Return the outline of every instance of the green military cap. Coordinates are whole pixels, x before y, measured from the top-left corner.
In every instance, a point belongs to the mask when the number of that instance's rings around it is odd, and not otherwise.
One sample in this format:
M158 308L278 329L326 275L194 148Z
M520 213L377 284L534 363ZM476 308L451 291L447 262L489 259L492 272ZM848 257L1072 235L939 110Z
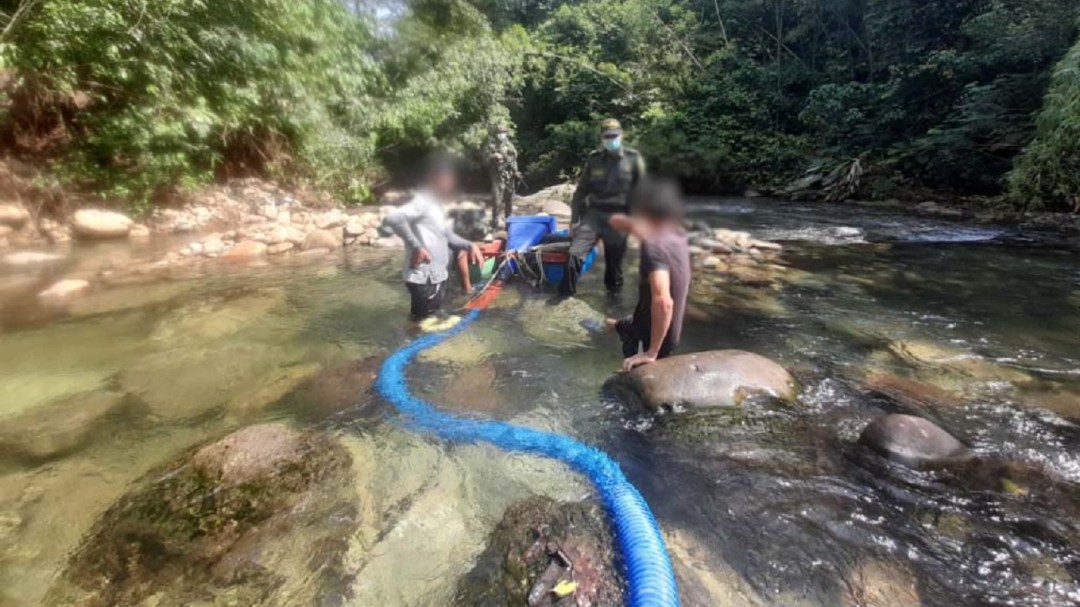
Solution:
M602 136L613 136L622 134L621 126L618 120L613 118L609 118L602 121L601 126Z

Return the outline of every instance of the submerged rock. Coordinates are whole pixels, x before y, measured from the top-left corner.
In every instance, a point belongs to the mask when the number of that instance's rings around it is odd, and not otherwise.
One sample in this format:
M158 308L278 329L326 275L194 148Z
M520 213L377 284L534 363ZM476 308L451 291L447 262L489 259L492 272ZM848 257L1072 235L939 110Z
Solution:
M979 356L953 347L923 340L915 340L894 341L889 346L889 350L893 355L907 363L939 373L940 377L931 377L934 383L947 386L952 380L948 376L964 379L972 379L982 382L1008 382L1018 385L1030 384L1034 379L1028 374L1019 370L994 363Z
M350 478L350 454L340 445L324 435L302 432L277 423L247 427L147 475L132 492L119 500L99 520L67 564L66 570L46 601L50 604L81 605L141 604L152 596L154 605L183 605L221 598L244 604L317 603L325 585L324 577L335 567L316 567L346 550L344 542L338 540L345 531L333 522L349 508L347 497L355 480ZM282 591L288 576L306 570L303 587Z
M461 411L492 413L498 412L500 408L505 406L506 402L499 387L499 374L494 362L487 360L479 364L452 369L447 378L441 384L438 392L440 405Z
M5 418L0 431L0 456L33 463L45 461L71 453L90 443L97 436L102 436L110 425L110 419L128 408L138 408L137 401L117 392L103 391L94 391L59 399L51 403L34 408L19 415Z
M482 326L473 326L467 331L454 336L432 348L421 352L417 359L424 362L436 362L467 366L479 364L485 360L498 354L504 354L510 349L510 345L506 343L504 333L493 328Z
M44 302L49 303L58 303L72 297L83 293L89 289L90 285L88 281L80 279L62 279L38 294L38 298Z
M382 360L378 357L371 357L363 359L345 362L328 367L301 381L291 390L274 403L273 408L285 411L301 419L312 421L321 421L350 409L358 409L365 405L370 405L376 401L372 388L379 371Z
M868 447L884 457L911 467L962 460L969 455L968 449L958 440L931 421L915 416L900 414L890 414L875 419L863 429L858 442Z
M460 581L454 604L482 607L517 606L542 607L546 606L571 607L619 605L623 603L621 577L615 565L612 538L600 507L592 502L560 503L546 497L534 497L510 506L489 541L475 568Z
M520 309L520 324L529 336L545 344L559 346L567 346L584 344L592 340L592 334L581 325L582 321L603 321L604 316L586 302L578 298L568 298L554 303L541 298L533 297L526 299Z
M931 384L926 383L907 377L884 372L873 372L866 375L864 379L864 385L868 390L882 394L911 409L950 407L960 405L962 400L956 395Z
M720 350L670 357L614 377L604 386L623 399L639 402L648 409L684 407L727 407L740 405L748 396L764 393L783 400L794 400L796 384L791 375L780 365L760 355L738 350Z
M868 559L860 561L846 573L839 604L843 607L902 607L922 604L918 588L918 580L907 566L899 562L889 562L873 559Z
M294 360L295 353L280 347L235 343L226 343L207 347L179 347L151 354L129 364L116 377L123 389L146 401L154 415L166 420L190 420L218 409L224 409L238 400L245 401L249 395L258 393L264 384L273 377L280 366Z

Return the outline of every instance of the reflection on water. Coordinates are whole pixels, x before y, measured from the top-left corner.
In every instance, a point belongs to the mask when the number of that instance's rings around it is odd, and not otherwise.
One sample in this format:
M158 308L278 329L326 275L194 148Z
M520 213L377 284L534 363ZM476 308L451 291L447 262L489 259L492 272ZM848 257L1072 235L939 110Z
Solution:
M700 203L696 214L711 222L786 242L784 273L774 281L743 271L743 281L699 279L684 349L743 348L777 359L794 371L804 388L797 404L751 403L740 409L649 418L602 399L598 387L619 363L615 340L581 333L577 320L630 308L599 296L599 275L585 276L582 301L554 315L541 294L510 289L473 329L424 356L411 372L415 392L458 414L498 418L567 434L601 445L615 456L652 504L670 541L686 604L889 605L1080 604L1080 315L1080 275L1069 253L1008 247L1009 231L895 217L879 210L714 199ZM483 447L446 445L399 430L368 387L379 360L413 335L404 319L407 303L390 253L353 250L335 264L215 272L188 280L111 289L90 295L64 314L38 311L24 293L36 280L29 270L0 269L6 299L0 339L0 539L0 604L39 605L83 535L142 475L235 428L269 419L330 432L350 451L359 482L357 524L342 558L339 605L444 605L509 503L533 493L574 500L589 493L582 481L558 465ZM881 461L853 444L868 419L891 411L928 416L971 446L979 458L962 469L913 471ZM281 598L311 577L301 570L266 596Z

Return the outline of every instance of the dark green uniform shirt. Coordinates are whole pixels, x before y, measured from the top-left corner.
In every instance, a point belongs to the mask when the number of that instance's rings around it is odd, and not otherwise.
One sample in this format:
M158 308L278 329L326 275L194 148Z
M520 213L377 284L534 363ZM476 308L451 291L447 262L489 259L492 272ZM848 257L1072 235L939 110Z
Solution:
M587 208L608 212L627 212L628 194L644 175L645 167L641 154L635 149L624 147L617 153L612 153L602 149L593 151L587 158L572 200L572 223L576 224Z

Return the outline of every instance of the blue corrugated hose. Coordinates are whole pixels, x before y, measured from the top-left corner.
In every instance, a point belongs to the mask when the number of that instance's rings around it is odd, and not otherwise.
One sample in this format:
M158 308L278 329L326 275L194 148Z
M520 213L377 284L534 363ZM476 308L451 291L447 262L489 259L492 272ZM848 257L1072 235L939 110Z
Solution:
M672 566L657 522L640 494L624 475L618 465L604 453L568 437L496 421L459 418L439 411L431 405L417 398L409 391L405 375L406 368L417 354L461 332L479 316L481 310L472 310L452 329L424 336L391 354L382 365L376 384L377 392L401 412L409 426L454 442L487 442L507 450L540 455L562 461L588 477L596 487L604 507L613 523L628 581L628 606L633 607L678 607L679 599Z

